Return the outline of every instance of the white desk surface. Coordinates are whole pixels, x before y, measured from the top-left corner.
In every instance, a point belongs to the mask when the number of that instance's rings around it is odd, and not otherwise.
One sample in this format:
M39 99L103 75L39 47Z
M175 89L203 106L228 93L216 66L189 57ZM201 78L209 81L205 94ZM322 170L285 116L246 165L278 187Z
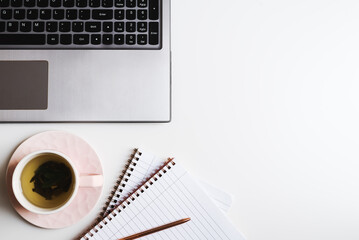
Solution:
M35 227L22 220L12 208L6 195L4 177L0 183L0 239L71 239L90 224L102 206L131 149L139 146L163 156L175 156L195 175L232 194L235 199L228 216L249 240L335 240L339 239L352 240L359 239L359 82L359 2L352 0L339 1L317 0L290 1L286 0L254 0L250 1L234 0L172 0L173 88L173 121L168 124L0 124L0 170L3 177L10 156L18 144L26 138L36 133L48 130L65 130L78 135L90 143L101 158L106 176L103 195L95 210L76 225L62 230L46 230Z

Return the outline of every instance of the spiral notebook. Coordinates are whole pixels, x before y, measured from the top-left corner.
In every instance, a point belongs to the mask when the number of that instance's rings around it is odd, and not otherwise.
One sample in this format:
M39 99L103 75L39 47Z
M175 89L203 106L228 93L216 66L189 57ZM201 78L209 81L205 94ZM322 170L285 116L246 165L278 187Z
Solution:
M174 161L171 161L166 164L157 172L146 183L141 186L120 205L117 207L99 223L82 237L81 240L114 240L127 236L184 218L190 217L191 221L181 225L140 238L146 240L169 239L203 240L201 239L226 240L244 240L244 238L229 221L226 217L209 198L203 190L184 168Z
M106 216L109 213L127 197L132 193L165 164L166 160L162 159L147 151L140 149L135 149L125 168L125 169L119 178L116 185L115 185L110 197L108 199L102 213L99 215L102 217ZM198 180L200 185L222 211L227 212L232 204L232 197L228 194L202 181Z
M112 191L108 201L105 206L104 210L101 214L101 216L105 216L112 211L114 207L121 203L130 194L134 191L146 181L150 177L164 165L165 161L164 161L152 154L138 149L135 149L124 170L119 179L114 187L114 191Z

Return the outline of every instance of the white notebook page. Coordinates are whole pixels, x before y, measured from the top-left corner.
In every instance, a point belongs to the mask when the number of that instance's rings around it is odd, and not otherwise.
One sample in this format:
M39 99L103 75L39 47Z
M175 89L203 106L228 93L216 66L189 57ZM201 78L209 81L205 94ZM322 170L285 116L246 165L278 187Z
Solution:
M135 153L133 158L122 179L121 182L112 197L106 209L107 213L108 213L114 209L112 208L116 206L120 203L125 199L147 180L165 163L165 160L158 157L148 152L141 149L137 149ZM219 208L226 212L228 211L232 203L232 199L230 195L200 180L200 185L204 188L205 192L209 195ZM135 163L136 165L132 164Z
M108 240L113 240L124 237L184 218L190 217L191 221L181 225L141 238L154 240L161 239L165 240L169 239L174 240L178 239L195 240L211 239L214 240L243 240L244 238L229 221L226 217L209 198L195 180L178 164L168 163L170 168L165 167L134 194L127 199L124 204L113 211L105 220L106 224L102 223L85 235L82 239Z

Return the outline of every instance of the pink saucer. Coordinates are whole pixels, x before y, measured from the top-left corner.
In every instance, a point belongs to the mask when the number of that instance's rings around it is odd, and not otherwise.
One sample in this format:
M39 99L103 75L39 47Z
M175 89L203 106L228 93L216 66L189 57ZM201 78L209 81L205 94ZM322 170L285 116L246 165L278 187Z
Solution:
M24 141L15 151L12 156L7 167L6 178L8 194L11 202L16 211L27 221L39 227L46 228L63 228L74 224L87 215L95 206L102 192L102 187L92 188L79 188L77 195L69 206L60 212L48 215L41 215L32 213L25 209L19 204L14 195L12 189L12 177L14 169L20 160L26 155L32 152L46 149L61 152L70 157L74 164L75 164L80 175L88 173L97 174L103 174L101 162L91 146L82 139L69 133L60 131L47 131L33 136Z

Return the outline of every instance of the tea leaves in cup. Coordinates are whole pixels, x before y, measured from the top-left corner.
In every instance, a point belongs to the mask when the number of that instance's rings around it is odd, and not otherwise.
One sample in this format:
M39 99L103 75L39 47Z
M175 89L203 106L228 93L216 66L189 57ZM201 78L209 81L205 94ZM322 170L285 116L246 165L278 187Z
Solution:
M39 167L35 172L35 174L29 182L34 182L34 187L32 190L42 196L47 200L52 200L53 196L57 196L65 192L68 192L71 186L72 180L72 176L70 168L63 163L54 161L48 161L39 166Z

